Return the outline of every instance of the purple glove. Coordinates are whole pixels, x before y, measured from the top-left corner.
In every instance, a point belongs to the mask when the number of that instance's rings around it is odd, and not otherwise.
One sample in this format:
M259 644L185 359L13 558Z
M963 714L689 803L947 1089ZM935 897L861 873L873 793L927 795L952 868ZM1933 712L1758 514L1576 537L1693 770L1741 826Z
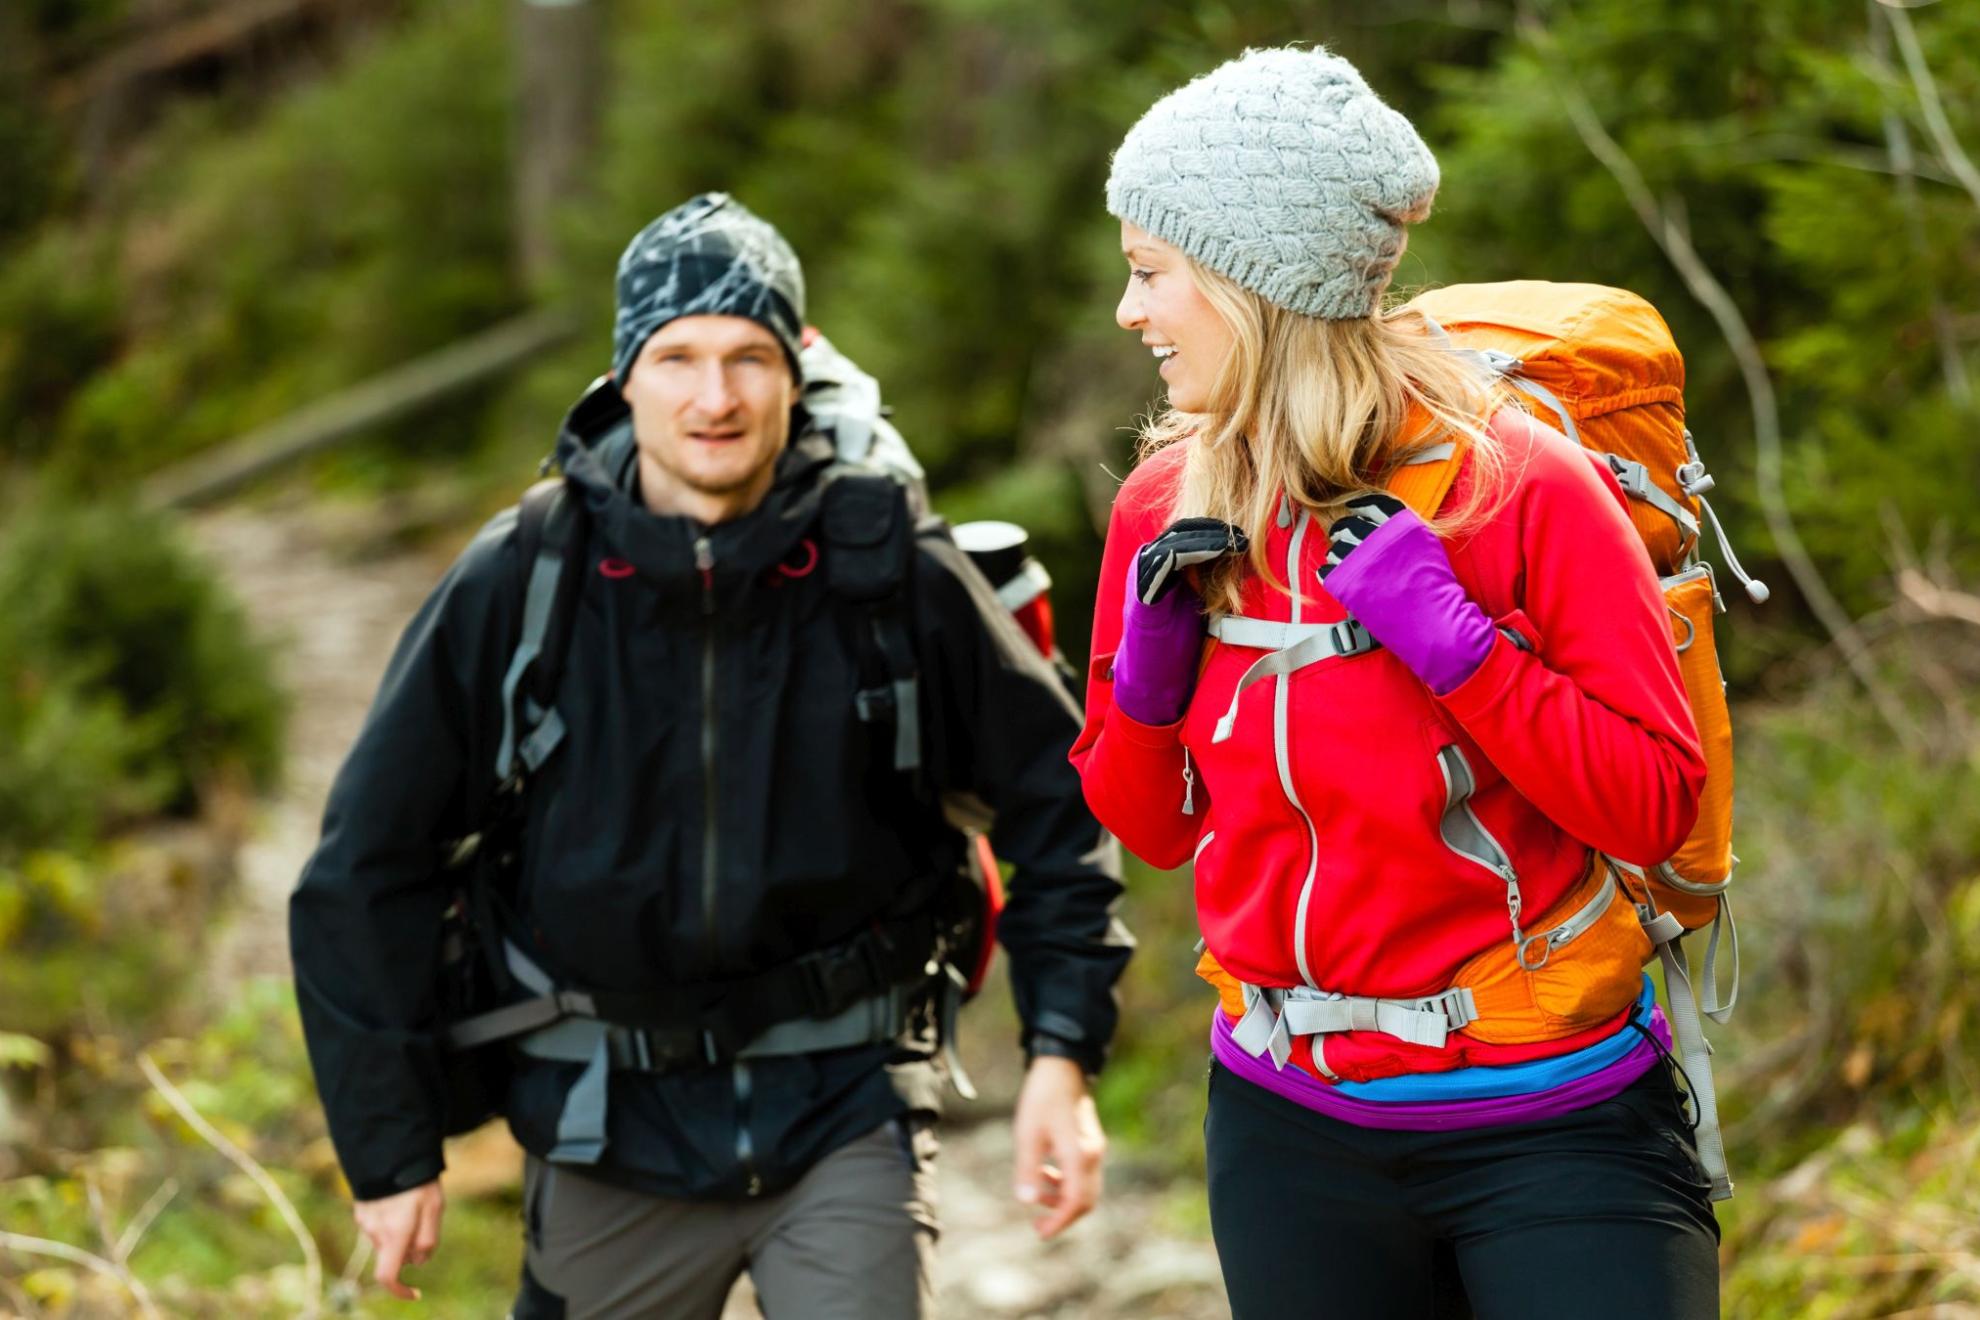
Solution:
M1412 510L1390 495L1374 493L1347 500L1348 515L1336 521L1329 533L1330 553L1319 575L1330 593L1437 695L1445 695L1470 678L1495 645L1495 625L1459 584L1440 540Z
M1180 520L1139 550L1124 592L1122 638L1112 666L1113 700L1116 707L1138 723L1159 726L1175 723L1186 707L1193 690L1206 627L1202 602L1180 570L1246 550L1249 541L1241 531L1215 519L1193 518Z

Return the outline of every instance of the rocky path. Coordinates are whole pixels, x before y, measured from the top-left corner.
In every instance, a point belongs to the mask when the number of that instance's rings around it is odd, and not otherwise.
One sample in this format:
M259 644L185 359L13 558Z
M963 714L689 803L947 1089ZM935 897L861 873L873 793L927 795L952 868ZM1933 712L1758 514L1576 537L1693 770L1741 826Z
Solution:
M202 515L192 527L197 542L232 585L259 629L274 643L292 701L286 786L259 814L257 828L242 857L239 914L219 943L212 971L220 987L248 976L287 973L285 899L314 843L328 787L356 731L399 632L438 577L454 547L378 552L380 521L297 499L271 506L233 507ZM1216 1320L1227 1315L1214 1254L1200 1228L1183 1227L1201 1187L1167 1188L1119 1151L1111 1159L1103 1207L1052 1244L1038 1243L1027 1210L1011 1200L1009 1124L992 1119L949 1130L939 1159L942 1232L939 1271L942 1316L955 1320L999 1320L1022 1317ZM505 1137L484 1129L469 1157L451 1162L472 1173L477 1186L452 1188L456 1196L503 1186L516 1178L520 1158ZM1009 1094L1018 1069L986 1042L1009 1040L1003 1022L978 1023L972 1034L971 1064L988 1095ZM739 1287L724 1320L756 1315L746 1284Z

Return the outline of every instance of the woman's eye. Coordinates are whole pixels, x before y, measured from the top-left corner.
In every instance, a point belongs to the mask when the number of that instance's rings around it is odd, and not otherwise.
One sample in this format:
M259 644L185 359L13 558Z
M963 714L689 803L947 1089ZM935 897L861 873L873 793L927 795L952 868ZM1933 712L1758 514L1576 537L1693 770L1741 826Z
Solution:
M1152 278L1155 272L1151 270L1142 268L1135 268L1131 270L1131 277L1136 280L1141 282L1146 283Z

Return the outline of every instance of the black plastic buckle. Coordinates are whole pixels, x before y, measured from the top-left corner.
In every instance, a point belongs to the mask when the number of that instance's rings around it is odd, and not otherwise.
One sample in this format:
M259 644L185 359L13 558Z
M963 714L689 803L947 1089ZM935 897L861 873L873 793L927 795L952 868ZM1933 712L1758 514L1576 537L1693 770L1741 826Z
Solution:
M671 1072L688 1065L715 1061L704 1057L703 1032L692 1028L665 1030L650 1028L622 1028L614 1037L613 1061L616 1067L652 1073Z
M806 987L813 1015L823 1017L832 1015L861 996L871 980L865 941L861 939L852 946L821 950L806 960Z

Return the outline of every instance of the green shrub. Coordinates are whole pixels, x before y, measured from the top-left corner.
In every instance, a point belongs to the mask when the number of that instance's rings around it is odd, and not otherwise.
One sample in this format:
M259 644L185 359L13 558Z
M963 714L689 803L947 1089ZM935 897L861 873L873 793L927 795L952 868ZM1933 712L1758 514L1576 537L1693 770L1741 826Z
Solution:
M158 809L183 812L195 806L201 789L232 773L266 785L278 770L283 706L266 653L249 634L243 617L162 517L115 505L78 505L49 497L24 502L0 532L0 717L0 852L87 840L117 821Z

